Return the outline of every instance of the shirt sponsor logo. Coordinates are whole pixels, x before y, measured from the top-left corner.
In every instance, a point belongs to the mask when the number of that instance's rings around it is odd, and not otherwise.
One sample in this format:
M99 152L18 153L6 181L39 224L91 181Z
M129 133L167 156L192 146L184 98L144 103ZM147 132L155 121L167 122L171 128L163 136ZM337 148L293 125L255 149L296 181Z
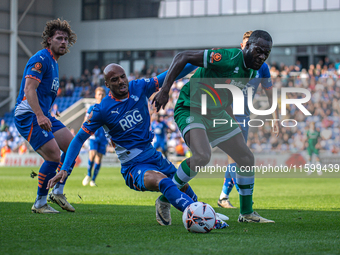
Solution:
M59 88L59 80L56 76L56 79L55 77L52 83L51 92L55 93L56 95Z
M126 113L126 114L123 119L120 120L119 123L124 132L125 131L134 129L137 125L143 122L143 118L138 109L134 109Z

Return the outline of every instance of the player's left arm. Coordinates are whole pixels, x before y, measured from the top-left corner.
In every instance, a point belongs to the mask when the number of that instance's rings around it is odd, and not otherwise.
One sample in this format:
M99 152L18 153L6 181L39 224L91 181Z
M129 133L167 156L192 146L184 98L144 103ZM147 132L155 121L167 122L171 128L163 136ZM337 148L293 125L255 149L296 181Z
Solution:
M72 170L73 170L71 166L77 157L83 145L88 138L95 133L97 129L103 126L103 119L100 109L100 105L95 105L90 113L86 122L84 122L81 128L77 134L72 140L66 153L65 159L60 172L48 182L47 189L53 187L56 183L60 181L61 183L65 180L67 176L71 174Z
M59 173L49 180L47 187L48 188L46 189L53 188L55 184L59 182L63 183L67 176L71 174L72 170L71 166L77 157L83 145L90 135L90 134L85 131L82 129L80 129L76 136L73 138L66 153L65 159L63 164Z
M270 106L272 106L273 102L272 98L273 92L272 90L273 86L272 81L270 75L269 67L265 64L263 64L267 67L263 69L263 74L260 75L262 75L261 84L262 88L264 89L268 99L269 105ZM272 115L274 120L273 125L273 133L277 135L276 136L277 138L280 132L279 117L279 110L277 106L276 109L273 113Z

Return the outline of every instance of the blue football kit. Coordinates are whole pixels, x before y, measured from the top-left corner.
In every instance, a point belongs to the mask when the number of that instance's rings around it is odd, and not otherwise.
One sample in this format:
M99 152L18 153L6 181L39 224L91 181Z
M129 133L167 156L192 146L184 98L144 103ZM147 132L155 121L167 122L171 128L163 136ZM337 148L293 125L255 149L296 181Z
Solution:
M163 152L167 151L167 148L166 133L169 128L165 122L163 121L159 122L157 121L153 121L151 125L151 127L155 135L156 140L154 144L154 146L156 149L160 148L164 151Z
M26 65L24 71L20 89L15 108L14 118L16 127L19 133L30 143L35 151L50 140L54 138L53 133L65 127L60 121L51 116L49 111L57 95L57 92L59 88L59 74L58 63L54 58L50 50L46 48L37 52L34 56L32 56ZM40 108L44 114L49 118L52 124L52 131L48 132L44 130L38 125L36 116L28 102L24 93L26 78L34 79L38 81L39 85L36 90Z
M115 146L116 153L121 163L121 173L125 179L126 185L135 190L140 191L147 191L144 182L144 174L148 171L153 171L160 172L168 177L161 180L158 185L158 189L171 204L176 208L182 211L197 198L190 185L184 193L179 190L176 185L170 178L176 173L177 169L151 145L154 135L150 127L150 116L148 106L148 98L161 87L166 75L166 71L158 76L148 79L133 80L129 82L129 93L127 98L123 99L116 99L111 92L104 98L100 104L96 104L91 112L87 121L83 123L82 127L74 138L70 144L64 163L61 169L67 171L69 175L72 170L71 164L77 156L83 144L90 135L94 134L96 130L103 126L105 130L111 137L111 139ZM179 76L180 78L197 68L189 64L184 69Z
M105 130L110 136L112 141L115 145L115 151L121 163L121 172L128 186L132 189L144 191L146 190L144 183L144 173L149 170L153 170L161 172L171 178L175 173L177 169L153 147L151 143L153 139L154 134L150 127L150 116L148 108L148 98L161 87L166 75L166 71L158 76L148 79L133 80L129 82L129 94L127 99L116 99L111 92L103 99L101 103L95 105L87 121L83 123L82 127L71 143L62 170L66 170L70 175L71 171L70 166L78 154L82 145L87 138L96 132L99 128L103 126ZM197 67L188 64L181 73L178 78L183 77Z

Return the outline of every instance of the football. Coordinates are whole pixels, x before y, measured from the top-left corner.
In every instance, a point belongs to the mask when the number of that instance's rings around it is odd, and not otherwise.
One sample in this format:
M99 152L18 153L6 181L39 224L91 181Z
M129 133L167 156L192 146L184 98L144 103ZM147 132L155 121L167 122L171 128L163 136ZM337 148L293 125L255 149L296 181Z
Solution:
M211 231L215 225L216 217L214 209L208 204L201 202L196 202L191 204L184 210L182 218L184 226L189 232L198 233L207 233Z

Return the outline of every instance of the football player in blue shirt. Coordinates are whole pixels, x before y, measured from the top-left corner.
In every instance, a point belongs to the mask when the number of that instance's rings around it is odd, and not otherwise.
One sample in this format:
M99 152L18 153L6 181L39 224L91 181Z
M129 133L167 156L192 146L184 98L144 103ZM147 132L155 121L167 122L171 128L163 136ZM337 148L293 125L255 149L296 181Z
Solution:
M157 149L161 148L162 151L165 156L167 156L167 139L166 134L167 136L167 130L170 129L168 125L165 122L163 118L165 118L163 116L159 115L158 115L156 119L151 123L151 127L155 135L155 138L156 140L154 144L154 147Z
M48 199L55 202L64 209L73 212L76 211L67 201L63 193L64 184L57 183L52 192L48 196L47 184L50 179L55 176L56 169L62 165L66 151L73 137L69 130L58 120L51 116L49 111L56 97L59 86L59 81L58 58L70 51L67 49L76 42L76 34L72 31L68 22L57 19L47 22L42 36L43 38L42 44L44 48L31 57L25 68L15 109L14 119L17 130L30 144L36 152L40 154L45 160L40 169L38 177L39 181L37 196L36 200L31 209L33 213L58 213L60 212L46 204ZM60 150L64 152L61 157Z
M153 147L151 143L154 135L150 128L150 116L148 106L148 98L161 87L166 76L166 72L149 79L134 80L129 82L123 68L116 64L109 64L104 70L105 84L110 90L109 95L104 98L101 103L95 105L87 121L83 123L82 127L72 141L61 170L56 176L49 181L48 187L52 187L57 181L63 182L66 177L72 172L72 163L77 156L83 144L89 136L93 134L97 129L103 126L105 130L111 137L112 142L114 143L117 155L121 163L121 172L127 185L132 189L139 191L159 191L163 194L156 201L156 220L161 225L171 225L170 203L176 208L182 211L190 204L197 200L197 197L189 185L183 186L180 191L171 179L177 170L174 165L167 160L164 156ZM178 78L182 77L197 68L188 64ZM224 223L220 228L226 227L226 223Z
M271 107L272 103L272 89L273 85L271 79L268 65L265 62L258 71L256 77L248 83L248 85L243 89L244 99L244 115L235 115L236 120L240 125L244 139L247 143L248 132L249 128L248 122L250 119L250 111L248 105L248 96L247 91L249 86L253 87L252 88L252 98L255 95L260 83L266 94L268 98L269 104ZM236 164L234 160L228 155L228 161L229 163L228 168L231 171L226 171L222 191L219 199L217 203L219 207L228 208L236 208L230 203L229 199L229 195L231 191L236 183ZM240 44L242 49L244 48L249 38L253 31L247 31L243 36L243 42ZM273 132L278 136L280 128L279 127L278 121L273 121ZM273 119L278 119L278 110L277 108L273 115ZM237 191L239 187L236 185Z
M108 142L103 128L99 128L95 133L95 134L91 136L89 141L90 147L89 153L88 168L88 172L82 182L83 186L85 186L90 183L90 187L96 186L95 180L99 172L101 165L102 158L106 153L106 149ZM100 104L102 100L105 96L105 90L101 87L97 87L95 91L95 95L96 103ZM85 119L86 121L92 110L95 105L91 105L88 110L86 114ZM91 178L91 173L94 164L94 169L92 179Z

